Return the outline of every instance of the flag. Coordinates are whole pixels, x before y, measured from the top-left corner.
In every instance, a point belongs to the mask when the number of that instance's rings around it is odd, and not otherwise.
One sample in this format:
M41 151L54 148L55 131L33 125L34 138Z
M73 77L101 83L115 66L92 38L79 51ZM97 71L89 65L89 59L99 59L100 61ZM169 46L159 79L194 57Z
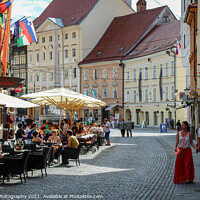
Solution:
M94 98L97 98L96 91L95 90L91 88L91 90L93 94Z
M36 35L32 20L31 21L31 17L29 17L25 19L19 22L18 22L15 23L15 31L14 33L17 38L18 38L17 41L17 46L19 47L31 44L32 43L37 41L36 36ZM18 24L19 23L19 30L18 28Z
M4 13L10 6L13 1L14 0L10 0L4 3L0 3L0 13ZM2 1L1 0L1 2L2 2Z
M89 96L89 95L91 92L90 93L87 89L87 96Z
M176 53L177 57L180 53L181 48L181 44L180 41L177 41Z
M19 21L17 21L16 23L15 21L14 28L14 34L18 40L19 38Z

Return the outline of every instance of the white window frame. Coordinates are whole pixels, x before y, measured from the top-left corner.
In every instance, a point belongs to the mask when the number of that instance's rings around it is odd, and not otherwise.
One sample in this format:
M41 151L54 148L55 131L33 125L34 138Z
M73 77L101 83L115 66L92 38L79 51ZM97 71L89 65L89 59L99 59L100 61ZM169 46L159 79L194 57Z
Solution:
M148 80L148 67L145 67L145 80Z
M44 70L42 73L42 80L45 81L46 81L46 72Z
M133 89L133 102L137 102L137 89Z
M29 62L32 62L32 54L30 54L29 57Z
M72 48L72 56L73 58L76 57L76 48Z
M93 88L93 89L96 93L96 97L98 98L98 88Z
M137 69L133 69L133 81L136 81L137 80L136 76L137 78Z
M49 60L53 60L53 52L51 50L49 53Z
M98 78L98 70L97 69L93 69L93 80L97 80Z
M85 81L89 80L89 70L88 69L84 69L84 79Z
M169 88L167 84L165 87L165 100L169 100Z
M103 79L107 79L107 69L108 68L104 67L102 73L103 77L102 75Z
M139 76L141 71L141 81L143 77L142 78L142 73L143 69L141 67L139 70Z
M152 101L157 101L157 87L153 86L155 87L152 87Z
M88 96L87 95L88 93L88 89L84 89L84 95Z
M165 65L165 77L168 77L169 73L168 74L169 69L168 66L168 62L166 62Z
M113 78L118 78L118 69L115 65L113 68Z
M116 99L118 98L118 94L117 87L113 87L113 98ZM115 97L115 93L116 91L116 95Z
M49 73L50 77L51 82L52 81L54 77L54 73L52 72Z
M175 93L174 95L175 92L174 89L174 85L171 85L171 98L173 101L175 97Z
M144 88L144 101L147 102L148 102L149 98L149 94L147 93L149 93L149 89L148 88Z
M103 88L103 98L106 99L107 97L107 88ZM104 94L104 92L105 92L105 93ZM105 94L106 94L106 95L105 96Z
M68 78L68 71L67 67L64 71L64 77L67 78Z
M72 32L72 39L75 39L76 37L76 32Z
M69 33L65 33L65 40L68 40L69 35L67 34Z
M68 58L69 54L69 53L68 49L65 49L65 58Z
M175 72L175 70L174 61L171 61L171 76L174 76Z
M125 102L130 102L130 90L128 89L129 90L125 90Z
M45 61L46 57L46 56L45 52L42 52L42 60Z
M36 61L38 64L39 60L39 53L36 53Z
M155 79L156 79L156 65L153 65L153 73L152 78Z
M130 81L130 70L128 69L126 69L125 74L125 79L126 83L128 81Z

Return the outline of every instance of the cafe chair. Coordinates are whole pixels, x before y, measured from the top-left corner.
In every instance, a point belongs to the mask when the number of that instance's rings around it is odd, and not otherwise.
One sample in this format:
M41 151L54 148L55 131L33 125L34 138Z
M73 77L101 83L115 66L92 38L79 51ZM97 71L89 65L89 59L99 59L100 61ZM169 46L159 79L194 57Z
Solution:
M50 149L49 147L44 147L43 154L34 153L30 154L30 156L27 163L27 171L32 171L32 175L33 174L33 170L41 169L39 170L41 170L42 178L43 176L43 168L45 171L46 177L47 175L47 170L46 172L47 163L47 159Z
M78 166L78 163L80 167L80 162L79 158L80 150L82 146L82 144L79 144L78 148L77 149L69 147L64 147L64 149L63 156L64 156L63 160L64 164L67 160L71 159L75 159L76 161L76 166Z
M31 151L31 153L32 153L36 152L37 148L36 149L36 144L24 144L24 149L27 149Z
M3 160L3 184L6 177L7 177L9 180L10 176L16 175L20 175L21 183L23 183L22 178L22 173L24 177L24 181L26 182L25 169L29 155L29 151L25 151L21 157L5 157Z

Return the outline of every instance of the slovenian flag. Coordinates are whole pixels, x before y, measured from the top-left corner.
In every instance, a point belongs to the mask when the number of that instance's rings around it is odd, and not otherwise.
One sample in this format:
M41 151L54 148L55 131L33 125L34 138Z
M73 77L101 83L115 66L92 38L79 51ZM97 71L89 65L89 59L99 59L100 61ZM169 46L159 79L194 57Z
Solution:
M97 98L96 91L95 90L91 88L91 90L93 94L94 98Z
M19 21L15 23L14 29L14 33L17 39L17 46L20 47L22 46L29 45L32 43L37 41L36 35L32 20L31 21L31 17L29 17L25 19L19 22Z
M180 41L177 41L176 53L177 57L180 53L181 48L181 44Z
M9 7L13 1L14 0L10 0L4 3L0 3L0 13L4 13ZM1 0L1 2L2 2L2 1Z

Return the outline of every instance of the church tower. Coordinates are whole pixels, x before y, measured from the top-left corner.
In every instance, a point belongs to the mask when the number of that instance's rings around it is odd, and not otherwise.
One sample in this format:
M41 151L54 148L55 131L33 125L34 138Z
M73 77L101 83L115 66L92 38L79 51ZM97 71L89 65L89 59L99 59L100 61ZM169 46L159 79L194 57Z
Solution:
M137 12L146 11L146 6L147 4L145 0L138 0L137 4L136 2L137 8Z

